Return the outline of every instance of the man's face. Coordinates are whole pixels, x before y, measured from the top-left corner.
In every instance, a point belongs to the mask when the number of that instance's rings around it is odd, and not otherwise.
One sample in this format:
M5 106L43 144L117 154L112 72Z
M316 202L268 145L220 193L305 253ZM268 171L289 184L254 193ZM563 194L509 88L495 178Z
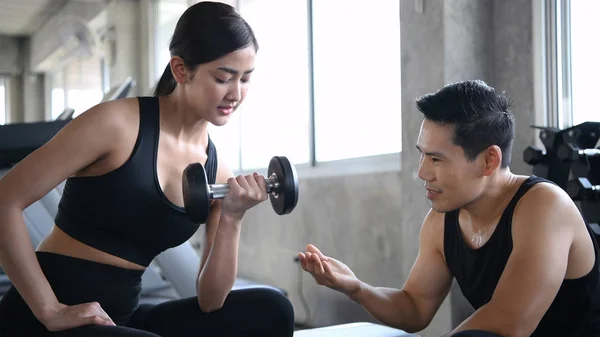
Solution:
M422 123L417 143L417 149L421 152L421 156L418 177L425 181L426 194L431 203L434 210L441 213L447 212L461 207L475 200L482 192L484 176L483 172L485 164L482 154L473 161L468 161L462 148L453 143L453 136L454 128L450 125L442 125L426 119Z

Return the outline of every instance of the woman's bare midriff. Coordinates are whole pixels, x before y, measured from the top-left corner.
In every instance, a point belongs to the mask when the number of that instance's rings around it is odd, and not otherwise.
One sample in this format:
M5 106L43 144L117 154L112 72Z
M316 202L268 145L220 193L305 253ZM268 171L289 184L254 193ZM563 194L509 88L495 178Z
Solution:
M56 226L53 226L50 234L41 241L36 250L42 252L54 253L101 263L128 269L139 270L144 270L145 267L107 253L101 251L85 244L75 239L68 235Z

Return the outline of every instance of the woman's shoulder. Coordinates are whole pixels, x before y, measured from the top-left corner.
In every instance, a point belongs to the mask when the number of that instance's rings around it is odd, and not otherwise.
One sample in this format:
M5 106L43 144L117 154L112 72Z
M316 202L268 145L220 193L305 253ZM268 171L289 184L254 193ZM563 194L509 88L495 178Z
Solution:
M103 102L99 103L75 118L80 120L82 122L92 123L100 128L125 131L135 126L139 123L139 106L137 98L124 98L121 99Z

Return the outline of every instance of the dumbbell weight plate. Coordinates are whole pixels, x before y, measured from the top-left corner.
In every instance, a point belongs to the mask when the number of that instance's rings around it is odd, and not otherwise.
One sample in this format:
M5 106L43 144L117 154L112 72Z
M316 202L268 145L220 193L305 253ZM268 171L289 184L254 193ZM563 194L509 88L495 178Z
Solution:
M183 194L185 210L188 215L194 222L202 224L206 223L210 209L209 188L205 168L199 163L192 163L186 167L183 173Z
M296 170L286 157L280 156L275 156L270 160L267 177L271 177L272 174L275 174L279 183L279 187L276 193L269 194L270 201L274 210L278 215L289 214L297 205L299 191L298 190L298 182Z

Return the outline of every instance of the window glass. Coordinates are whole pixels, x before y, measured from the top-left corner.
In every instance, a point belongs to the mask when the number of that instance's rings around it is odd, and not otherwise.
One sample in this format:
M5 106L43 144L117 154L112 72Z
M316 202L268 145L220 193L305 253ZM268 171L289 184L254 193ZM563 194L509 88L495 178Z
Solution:
M591 42L596 40L600 26L600 22L596 16L600 11L600 1L594 0L577 0L575 1L570 1L570 31L571 57L573 125L577 125L586 121L600 121L600 112L597 107L596 97L597 93L597 81L600 76L600 63L597 61L600 55L595 43Z
M222 127L211 127L211 134L220 144L219 151L229 159L228 164L244 170L250 170L267 167L270 158L276 155L284 155L295 165L308 162L310 154L309 99L309 81L307 10L306 1L294 1L286 4L286 15L264 15L282 7L282 2L274 0L241 0L239 11L252 27L258 41L259 49L255 62L255 71L252 76L246 98L234 115L230 123Z
M315 129L316 161L327 161L401 152L401 144L400 28L399 1L372 0L367 7L364 1L350 0L330 0L326 1L313 1L314 81Z

